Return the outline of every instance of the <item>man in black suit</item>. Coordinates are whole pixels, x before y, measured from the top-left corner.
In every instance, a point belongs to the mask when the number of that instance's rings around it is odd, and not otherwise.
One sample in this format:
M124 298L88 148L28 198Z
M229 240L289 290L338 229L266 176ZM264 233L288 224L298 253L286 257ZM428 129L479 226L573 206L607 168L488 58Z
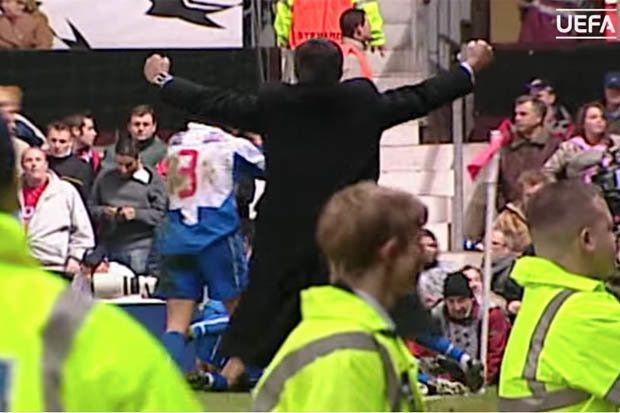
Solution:
M262 85L257 94L240 94L213 86L202 86L169 74L170 62L166 57L154 55L147 59L144 69L146 80L160 86L162 99L209 122L258 133L263 137L267 163L265 192L258 208L254 253L250 267L250 283L234 315L223 344L224 351L235 358L221 371L230 385L237 379L243 366L238 358L251 365L266 366L290 331L299 321L299 291L309 286L327 284L327 271L321 261L315 239L315 224L322 207L329 197L343 187L365 180L377 180L379 176L379 149L382 132L391 127L419 117L472 91L474 74L491 62L493 54L491 47L483 41L469 42L466 61L451 71L416 85L406 86L380 93L372 82L365 79L352 79L341 83L343 57L339 47L331 41L315 38L298 47L295 54L295 69L299 84L270 83Z

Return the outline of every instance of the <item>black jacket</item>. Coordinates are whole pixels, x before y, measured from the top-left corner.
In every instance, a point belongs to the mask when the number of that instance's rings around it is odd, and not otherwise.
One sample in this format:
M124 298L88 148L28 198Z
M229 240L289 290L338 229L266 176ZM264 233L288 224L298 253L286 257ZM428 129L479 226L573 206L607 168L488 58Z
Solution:
M235 93L214 87L204 87L181 78L175 78L162 89L162 98L170 104L184 109L205 121L262 134L267 159L266 190L258 208L257 242L275 246L266 249L278 263L290 259L291 247L302 244L304 248L313 243L315 221L321 207L334 192L348 185L364 180L377 180L379 175L379 142L383 131L393 126L425 115L430 111L470 92L472 88L471 75L463 68L459 67L447 73L413 86L407 86L379 93L374 84L364 79L352 79L336 85L321 87L299 84L268 83L262 86L256 95ZM261 233L268 233L269 239L264 239Z
M393 126L419 117L470 92L472 88L471 75L463 68L458 68L414 86L407 86L380 93L372 82L364 79L354 79L330 86L294 85L275 83L262 85L256 95L239 94L213 87L204 87L176 77L162 88L162 97L166 102L186 110L206 122L262 134L266 159L266 190L259 204L250 274L252 282L241 300L222 343L223 352L229 356L238 356L251 365L266 366L284 340L300 319L299 291L311 285L328 284L326 265L322 264L315 240L316 220L323 205L334 192L348 185L365 180L377 181L379 174L379 143L383 131ZM405 330L416 328L404 317Z
M92 184L94 179L92 170L87 163L82 161L74 155L70 155L68 156L59 158L50 156L47 158L50 169L54 171L60 178L69 182L75 186L86 206L89 197Z

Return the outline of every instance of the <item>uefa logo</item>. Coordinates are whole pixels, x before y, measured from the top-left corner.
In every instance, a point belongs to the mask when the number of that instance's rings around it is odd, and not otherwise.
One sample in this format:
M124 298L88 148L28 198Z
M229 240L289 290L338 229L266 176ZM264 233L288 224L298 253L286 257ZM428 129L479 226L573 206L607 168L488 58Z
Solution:
M618 29L616 16L618 10L614 8L605 8L603 9L557 9L555 21L557 30L559 34L554 38L559 39L588 39L611 40L618 40Z

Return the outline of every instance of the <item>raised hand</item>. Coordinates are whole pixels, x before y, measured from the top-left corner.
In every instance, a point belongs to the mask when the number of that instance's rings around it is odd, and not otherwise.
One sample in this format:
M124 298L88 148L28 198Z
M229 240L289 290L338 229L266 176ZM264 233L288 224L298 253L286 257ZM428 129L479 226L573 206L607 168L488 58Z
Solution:
M464 52L465 56L462 56L465 62L471 66L474 71L478 71L489 65L492 61L494 56L493 48L484 40L473 40L467 44Z
M157 76L165 73L169 73L171 65L169 58L162 56L158 54L155 54L146 59L144 67L144 75L147 81L155 84Z

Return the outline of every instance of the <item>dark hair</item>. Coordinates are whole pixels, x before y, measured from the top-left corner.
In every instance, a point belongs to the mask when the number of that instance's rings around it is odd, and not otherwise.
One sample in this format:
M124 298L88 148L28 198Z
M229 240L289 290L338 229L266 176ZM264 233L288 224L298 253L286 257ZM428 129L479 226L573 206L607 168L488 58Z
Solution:
M535 111L541 118L543 122L546 115L547 109L546 104L534 96L528 95L522 95L515 100L515 107L527 103L531 103Z
M77 128L81 129L84 125L84 119L94 119L94 117L90 111L84 111L82 112L76 113L66 116L62 121L70 128Z
M294 59L295 73L300 83L315 84L321 84L325 85L338 83L342 75L343 56L339 46L335 42L325 39L312 39L303 43L295 50Z
M607 121L607 118L605 108L601 103L597 102L590 102L581 106L577 111L575 121L575 128L573 134L575 136L582 136L585 140L585 130L584 125L588 110L592 108L595 108L600 110L605 120Z
M343 37L353 37L356 29L360 26L364 25L366 17L364 10L351 8L342 13L339 20L340 28Z
M526 85L527 93L533 94L543 90L547 90L551 93L555 93L555 89L553 85L549 80L545 79L536 78Z
M69 127L65 122L56 120L51 122L47 125L47 132L48 134L51 130L62 131L70 131Z
M422 228L419 233L420 234L420 238L425 237L431 238L432 240L436 242L437 240L436 236L433 232L426 228Z
M152 119L153 119L154 123L157 123L157 119L155 109L150 105L146 104L142 104L132 108L129 112L129 115L127 119L128 124L130 122L132 117L140 117L146 115L151 115Z
M6 195L3 193L14 185L15 173L15 156L13 147L8 128L4 121L0 117L0 190L2 193L0 197Z
M469 270L474 270L481 274L482 276L482 269L478 267L472 265L466 264L459 270L457 271L463 273L464 273Z
M115 146L115 153L118 155L131 157L138 160L139 155L139 151L136 144L135 144L134 140L129 137L123 136L118 141Z

